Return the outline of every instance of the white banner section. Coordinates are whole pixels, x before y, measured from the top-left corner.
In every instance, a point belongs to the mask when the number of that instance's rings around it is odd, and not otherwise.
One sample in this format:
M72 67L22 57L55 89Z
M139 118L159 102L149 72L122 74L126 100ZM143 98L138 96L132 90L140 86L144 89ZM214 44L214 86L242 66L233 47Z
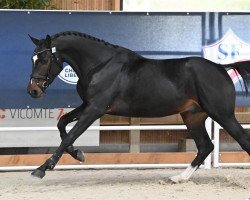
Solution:
M73 109L69 108L47 109L0 109L0 148L7 147L55 147L59 146L61 141L60 134L56 127L59 120L61 116ZM74 146L99 146L99 130L87 130L75 141ZM99 126L99 119L92 124L92 126ZM15 128L15 131L6 130L6 127ZM68 125L69 129L77 122L73 122ZM23 127L28 127L28 130L27 130ZM69 130L67 128L67 133Z

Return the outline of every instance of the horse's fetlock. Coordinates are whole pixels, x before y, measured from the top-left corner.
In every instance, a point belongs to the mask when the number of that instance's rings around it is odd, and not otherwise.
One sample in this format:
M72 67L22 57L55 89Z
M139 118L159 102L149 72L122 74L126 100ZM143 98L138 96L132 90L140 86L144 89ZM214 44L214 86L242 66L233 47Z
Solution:
M55 162L53 158L49 158L51 159L48 159L46 163L47 169L51 169L50 170L54 169L54 168L56 164L56 160Z

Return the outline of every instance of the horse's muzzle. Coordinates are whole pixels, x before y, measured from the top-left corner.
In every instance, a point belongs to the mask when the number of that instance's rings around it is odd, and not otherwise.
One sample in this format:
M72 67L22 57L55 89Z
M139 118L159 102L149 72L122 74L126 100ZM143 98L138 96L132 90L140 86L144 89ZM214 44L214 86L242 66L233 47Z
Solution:
M32 98L38 98L42 97L44 93L37 90L31 90L27 92L31 95Z
M28 94L30 94L32 98L39 98L43 96L44 94L44 92L42 90L37 84L33 83L29 83L28 88L27 86L27 90Z

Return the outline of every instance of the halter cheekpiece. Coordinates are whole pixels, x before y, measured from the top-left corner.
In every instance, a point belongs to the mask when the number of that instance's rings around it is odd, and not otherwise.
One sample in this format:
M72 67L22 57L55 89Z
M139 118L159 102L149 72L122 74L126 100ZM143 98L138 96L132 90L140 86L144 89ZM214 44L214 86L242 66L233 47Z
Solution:
M32 59L33 59L34 64L35 66L35 64L38 59L38 55L44 52L49 51L51 52L51 61L48 68L46 75L38 75L34 76L32 72L31 77L31 84L33 81L33 79L39 79L45 81L42 84L42 90L44 91L49 85L48 81L49 81L50 77L49 79L49 74L51 69L52 63L55 59L56 62L58 62L58 59L55 54L56 52L56 47L52 47L51 49L45 49L38 52L34 52Z

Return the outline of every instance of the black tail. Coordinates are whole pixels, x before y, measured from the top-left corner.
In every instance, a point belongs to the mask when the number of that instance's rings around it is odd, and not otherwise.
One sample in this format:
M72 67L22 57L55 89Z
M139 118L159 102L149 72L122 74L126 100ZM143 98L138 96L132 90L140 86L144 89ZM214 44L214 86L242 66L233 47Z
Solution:
M238 62L225 65L222 66L227 70L233 69L234 70L238 71L238 72L242 78L243 80L244 87L246 92L246 96L248 94L248 90L249 84L248 76L250 73L250 61L245 61L241 62Z

